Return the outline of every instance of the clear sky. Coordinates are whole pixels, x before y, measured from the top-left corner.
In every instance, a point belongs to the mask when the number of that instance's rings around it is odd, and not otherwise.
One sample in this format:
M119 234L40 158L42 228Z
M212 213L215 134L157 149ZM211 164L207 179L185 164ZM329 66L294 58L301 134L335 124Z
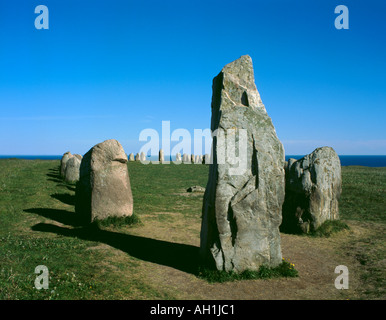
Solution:
M0 0L0 154L25 155L47 155L62 154L66 151L83 154L97 143L113 138L121 142L127 153L137 152L144 143L137 140L141 131L149 127L161 131L161 120L171 121L171 130L185 128L191 130L210 128L212 80L226 64L245 54L251 55L254 65L256 85L287 154L306 154L321 146L332 146L340 154L386 154L386 1L362 0L298 0L172 1L168 0L158 1L38 0ZM349 30L337 30L333 24L337 15L333 12L337 5L346 5L349 10ZM35 29L35 7L42 4L49 8L49 30Z

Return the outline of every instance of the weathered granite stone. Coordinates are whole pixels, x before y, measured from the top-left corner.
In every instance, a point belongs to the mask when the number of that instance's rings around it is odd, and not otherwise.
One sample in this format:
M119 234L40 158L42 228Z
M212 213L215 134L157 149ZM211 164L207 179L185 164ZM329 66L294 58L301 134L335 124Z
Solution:
M176 155L176 159L175 162L180 163L182 162L181 153L177 153Z
M65 173L65 174L64 178L66 182L77 182L79 179L79 173L80 169L81 161L78 156L80 156L75 154L75 155L68 160L66 164Z
M143 152L141 152L140 155L140 161L142 162L146 161L146 154Z
M205 263L210 263L219 270L241 272L245 270L257 270L261 265L276 266L282 262L279 228L281 221L282 204L284 200L284 185L285 181L284 164L285 159L283 147L277 136L271 120L266 111L255 85L252 61L249 56L244 56L225 66L217 77L213 79L212 111L211 130L217 133L213 138L213 162L210 166L209 177L204 197L201 236L200 253ZM233 158L220 159L225 153L225 146L230 147L236 137L245 138L244 142L235 143L235 154L240 156L239 167L232 164ZM222 137L227 137L226 145Z
M194 163L197 164L201 164L202 162L201 157L200 159L200 155L196 155L195 158L195 159Z
M305 233L316 230L321 224L327 220L335 220L339 218L338 202L341 194L342 187L340 159L334 150L330 147L322 147L315 150L310 154L296 161L295 159L289 159L286 169L286 188L285 201L283 207L283 222L280 230L292 232L301 232Z
M63 179L65 176L65 172L66 164L69 159L73 157L73 156L69 150L68 152L64 153L61 159L60 174Z
M85 222L91 222L97 219L102 220L111 217L118 217L131 216L133 212L133 201L127 164L128 159L121 144L116 140L107 140L94 146L84 156L80 168L80 179L77 184L76 193L76 212L83 217Z
M129 161L131 162L135 161L134 155L135 154L131 153L129 155Z
M74 154L75 158L76 157L81 161L83 157L82 155L78 154Z
M135 157L135 161L140 161L140 155L138 152Z

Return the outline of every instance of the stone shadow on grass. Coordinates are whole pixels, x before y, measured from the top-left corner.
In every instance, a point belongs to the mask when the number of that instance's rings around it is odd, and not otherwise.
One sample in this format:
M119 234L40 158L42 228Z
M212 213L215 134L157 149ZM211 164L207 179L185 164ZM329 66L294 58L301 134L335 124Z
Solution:
M189 273L196 275L198 270L199 248L191 245L170 242L117 232L102 230L92 225L87 227L71 229L50 224L40 223L31 228L35 231L55 233L62 236L78 238L83 240L92 241L103 243L127 253L131 256L146 261L167 266Z
M59 209L43 208L32 208L23 210L25 212L36 214L52 220L54 220L63 224L69 225L75 227L79 227L83 225L81 220L79 216L76 213L64 210Z
M75 205L75 195L74 195L67 193L60 194L58 193L54 193L56 194L52 194L51 197L60 201L65 204L71 205Z

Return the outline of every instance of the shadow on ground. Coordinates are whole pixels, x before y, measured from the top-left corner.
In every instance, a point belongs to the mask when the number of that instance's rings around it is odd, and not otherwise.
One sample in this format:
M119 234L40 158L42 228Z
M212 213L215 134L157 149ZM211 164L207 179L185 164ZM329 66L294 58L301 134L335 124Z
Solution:
M170 242L133 235L103 230L93 226L72 229L44 223L39 223L31 228L35 231L55 233L59 235L78 238L84 240L93 241L103 243L123 251L133 257L146 261L171 267L192 274L197 274L198 266L198 253L199 248L194 246ZM57 215L60 216L60 211Z
M72 195L68 193L61 194L55 193L56 194L52 194L51 197L60 201L65 204L71 205L75 205L75 195Z

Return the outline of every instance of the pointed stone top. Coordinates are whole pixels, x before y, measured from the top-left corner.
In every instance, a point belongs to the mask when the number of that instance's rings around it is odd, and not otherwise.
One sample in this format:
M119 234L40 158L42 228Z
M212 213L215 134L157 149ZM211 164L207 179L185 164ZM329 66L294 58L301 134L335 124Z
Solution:
M224 66L222 70L223 73L225 73L233 75L238 78L244 79L245 81L249 81L254 82L254 75L252 59L249 55L243 55L238 59Z

